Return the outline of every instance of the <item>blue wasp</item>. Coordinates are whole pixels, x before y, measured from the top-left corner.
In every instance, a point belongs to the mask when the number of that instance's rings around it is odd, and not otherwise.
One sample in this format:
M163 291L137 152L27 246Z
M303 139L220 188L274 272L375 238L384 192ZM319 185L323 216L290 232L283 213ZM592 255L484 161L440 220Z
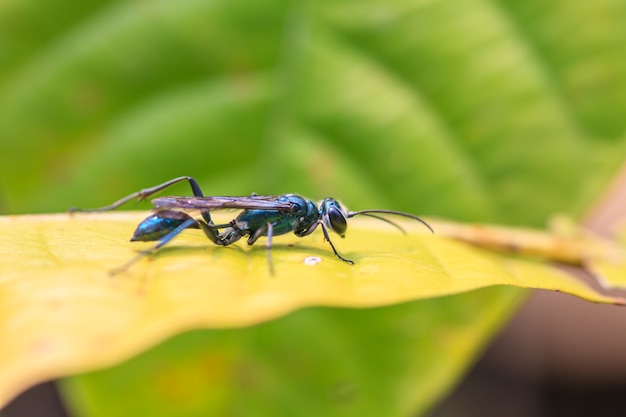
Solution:
M330 198L323 199L318 207L312 201L294 194L285 194L278 196L266 196L253 194L249 196L205 196L194 177L182 176L152 187L131 194L107 206L94 209L72 209L69 211L99 212L113 210L132 200L141 201L179 182L187 181L192 189L193 197L159 197L153 199L154 213L139 223L130 241L159 241L157 245L141 252L126 264L111 273L116 273L122 271L142 257L153 253L166 244L183 231L190 228L201 229L210 241L217 245L228 246L248 235L247 244L252 245L262 236L267 236L266 249L270 273L274 272L271 258L272 238L293 231L296 236L303 237L310 234L320 225L325 238L338 258L347 263L354 264L352 260L347 259L339 254L331 240L328 232L328 228L343 238L347 229L347 219L360 215L372 217L388 223L405 232L398 224L378 215L385 214L401 216L419 221L434 233L433 228L419 217L408 213L390 210L374 210L346 211L337 200ZM215 224L209 212L220 209L239 209L243 210L231 222L224 224ZM185 211L198 210L203 218L194 218Z

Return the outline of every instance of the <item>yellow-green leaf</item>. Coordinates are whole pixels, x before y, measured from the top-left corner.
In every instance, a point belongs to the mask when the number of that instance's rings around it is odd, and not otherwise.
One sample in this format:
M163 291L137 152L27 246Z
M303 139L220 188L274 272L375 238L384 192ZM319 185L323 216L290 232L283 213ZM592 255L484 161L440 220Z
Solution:
M4 403L19 391L36 382L116 363L180 331L201 327L220 328L258 323L306 306L370 307L458 293L492 285L507 285L563 291L592 301L619 304L623 299L600 294L581 282L537 259L523 258L479 248L449 237L468 229L464 226L433 222L442 233L433 235L418 224L402 223L408 231L407 236L373 219L357 219L350 223L346 239L335 238L335 244L343 255L355 261L353 266L336 259L320 232L302 240L292 235L276 238L272 252L275 274L270 273L263 244L248 248L244 243L223 247L214 246L198 231L185 232L155 256L142 259L114 277L109 273L152 244L127 242L133 228L147 213L119 212L102 214L8 216L0 218L0 339L0 403ZM519 231L509 231L509 238L513 240Z
M591 257L585 260L586 267L594 274L602 287L608 289L626 289L626 262L624 262L624 254L620 247L615 247L611 245L606 248L603 252L604 256ZM626 225L622 224L616 228L617 239L623 246L626 242L623 238L626 230Z

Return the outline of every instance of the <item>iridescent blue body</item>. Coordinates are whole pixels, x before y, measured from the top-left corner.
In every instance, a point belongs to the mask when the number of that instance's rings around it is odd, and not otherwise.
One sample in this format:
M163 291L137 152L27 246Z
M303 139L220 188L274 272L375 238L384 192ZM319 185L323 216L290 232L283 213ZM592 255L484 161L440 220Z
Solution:
M279 202L289 202L294 204L294 210L285 212L275 210L263 209L247 209L242 211L219 236L228 244L233 243L243 236L248 235L255 238L252 242L249 240L248 244L252 244L259 236L268 236L268 230L267 225L272 224L272 236L282 235L293 231L298 236L304 236L309 230L319 219L319 212L314 203L297 195L289 194L281 195L277 200Z
M431 227L420 218L411 214L388 210L365 210L354 212L345 210L337 200L330 198L323 199L318 206L310 200L294 194L286 194L278 196L204 196L197 182L192 177L179 177L159 185L129 195L108 206L85 211L105 211L114 209L132 199L142 200L178 182L187 181L191 186L194 197L162 197L151 200L155 207L155 212L139 224L130 241L160 241L157 245L141 253L115 272L123 270L143 256L157 250L187 228L200 228L213 243L222 246L229 245L248 235L247 243L252 246L260 236L267 236L266 248L270 271L273 272L271 253L272 237L292 232L297 236L302 237L310 234L320 225L325 238L338 258L350 264L354 262L341 256L330 239L327 228L344 238L347 227L347 219L359 215L370 216L386 222L404 231L401 227L379 214L389 214L407 217L421 222L432 231ZM231 222L224 224L214 224L209 212L219 209L239 209L243 210ZM199 211L202 218L195 218L188 214L189 210Z
M172 211L168 217L158 215L151 215L139 224L134 233L130 241L156 241L160 240L169 233L182 225L188 220L189 216L184 213ZM195 223L188 226L190 227L200 228Z

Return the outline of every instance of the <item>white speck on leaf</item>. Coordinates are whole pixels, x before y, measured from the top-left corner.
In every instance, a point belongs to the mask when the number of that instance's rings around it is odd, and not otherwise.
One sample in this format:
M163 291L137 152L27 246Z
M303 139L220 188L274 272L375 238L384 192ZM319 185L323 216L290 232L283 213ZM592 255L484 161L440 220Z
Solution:
M321 262L322 260L321 258L313 256L309 256L309 257L304 258L303 263L306 265L313 266Z

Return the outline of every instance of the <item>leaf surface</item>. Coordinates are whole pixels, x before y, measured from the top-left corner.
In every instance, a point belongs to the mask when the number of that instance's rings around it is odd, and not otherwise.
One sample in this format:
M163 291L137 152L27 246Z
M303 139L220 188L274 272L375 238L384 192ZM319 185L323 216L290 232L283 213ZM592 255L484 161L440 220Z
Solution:
M600 294L581 282L548 264L479 248L445 236L446 227L441 223L444 235L433 235L420 225L403 222L409 233L404 235L374 219L353 219L346 239L335 239L341 254L355 261L355 265L346 264L335 257L320 232L304 240L294 236L276 237L272 253L275 275L271 274L263 245L248 247L238 244L227 247L214 246L198 231L187 231L153 257L144 257L113 277L109 272L133 258L138 247L144 250L154 243L127 243L127 238L146 213L120 212L101 214L70 214L3 217L0 253L4 261L0 269L0 318L2 371L0 389L1 398L8 399L19 388L35 382L120 361L161 340L186 329L239 327L259 323L309 306L373 307L455 294L495 285L550 289L568 293L596 302L623 303L622 299Z

